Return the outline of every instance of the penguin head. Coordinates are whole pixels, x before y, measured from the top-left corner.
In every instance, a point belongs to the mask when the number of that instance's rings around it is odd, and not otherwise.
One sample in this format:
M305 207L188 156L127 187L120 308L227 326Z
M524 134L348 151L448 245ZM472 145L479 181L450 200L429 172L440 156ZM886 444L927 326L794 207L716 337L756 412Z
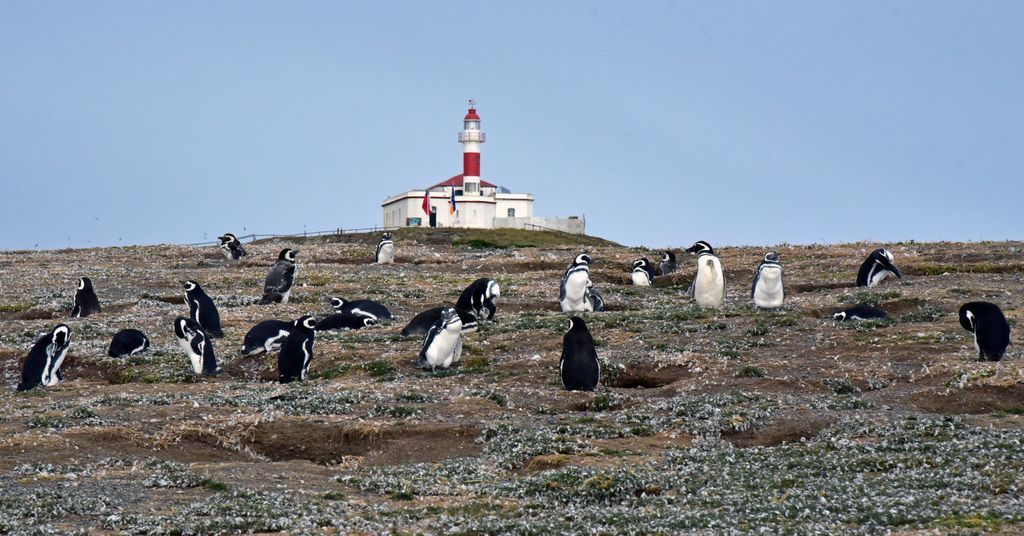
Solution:
M180 339L185 339L190 331L194 331L189 328L189 319L184 317L177 317L174 323L174 329L176 337Z
M662 262L675 262L675 256L673 252L667 250L663 253L662 258Z
M780 263L780 256L776 251L771 251L766 253L764 257L764 262L775 263Z
M364 327L368 327L372 326L376 324L376 320L372 318L366 317L364 317L363 320Z
M832 315L834 320L839 321L845 321L847 316L847 315L846 311L842 311L835 313Z
M902 278L901 273L894 263L894 257L891 252L883 248L879 248L872 252L871 256L877 264L881 265L885 269L895 274L898 278Z
M71 335L69 326L65 324L60 324L53 329L52 336L53 344L60 346L66 345L70 340Z
M585 321L581 317L577 316L573 316L568 319L568 331L579 330L586 330L587 328Z
M285 248L280 252L278 260L284 260L292 263L296 262L296 256L299 251L288 248Z
M500 297L500 286L496 281L490 280L487 285L485 293L485 297L493 300Z
M959 322L964 329L973 333L976 329L976 315L974 309L975 302L967 303L961 306L959 310Z
M392 240L392 234L389 232L384 232L382 236L382 240Z
M197 281L191 280L187 280L183 282L183 287L186 292L191 292L201 288Z
M83 290L92 289L92 283L90 277L80 277L78 285L78 290Z
M341 310L347 302L343 298L339 297L333 297L330 299L331 307L340 313Z
M317 320L314 316L310 315L305 315L296 320L296 327L303 329L312 331L315 330L317 324Z
M224 245L237 241L237 238L231 233L226 233L218 238L223 246Z
M712 247L708 242L704 241L698 241L685 251L698 254L703 253L707 253L714 254L714 251Z
M462 322L457 312L454 308L449 307L442 310L441 316L442 324L445 327L457 321Z
M592 262L591 257L587 254L578 254L575 258L572 265L587 265Z

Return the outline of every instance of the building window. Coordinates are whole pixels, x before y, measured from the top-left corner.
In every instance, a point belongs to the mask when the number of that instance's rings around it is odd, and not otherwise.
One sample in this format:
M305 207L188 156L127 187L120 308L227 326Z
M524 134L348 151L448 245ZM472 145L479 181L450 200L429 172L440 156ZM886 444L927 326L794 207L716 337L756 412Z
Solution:
M468 129L475 130L479 128L479 123L476 121L467 121L466 124L466 128Z
M508 208L507 211L507 217L512 218L516 217L515 216L515 209L513 208Z

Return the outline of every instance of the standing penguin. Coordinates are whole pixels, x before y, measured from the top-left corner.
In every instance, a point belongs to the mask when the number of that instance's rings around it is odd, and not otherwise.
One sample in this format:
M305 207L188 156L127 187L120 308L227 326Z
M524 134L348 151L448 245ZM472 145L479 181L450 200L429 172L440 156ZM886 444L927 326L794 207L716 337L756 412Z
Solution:
M135 329L123 329L115 334L108 349L107 355L114 358L123 357L129 357L144 351L149 348L150 344L149 340L142 331Z
M309 314L298 319L290 334L284 341L278 356L279 378L280 383L288 383L298 380L305 380L313 355L313 348L315 344L317 319Z
M221 251L227 260L236 261L247 255L247 253L242 245L241 241L232 233L226 233L219 237Z
M32 347L24 363L21 382L17 386L18 391L30 390L40 385L48 387L56 386L61 380L60 368L62 364L69 346L71 338L70 328L64 324L59 324L50 332L39 338Z
M376 248L375 261L378 264L393 264L395 257L395 248L391 233L389 232L384 232Z
M207 295L198 282L192 280L188 280L183 283L185 291L185 303L189 308L190 314L190 318L196 322L212 337L219 338L223 336L219 314L217 309L211 298Z
M589 263L593 261L588 254L579 254L565 271L561 280L559 292L559 302L563 312L576 311L593 311L593 303L588 299L588 290L592 285L589 276Z
M676 272L677 268L676 257L673 251L667 250L663 254L660 265L661 271L661 275L667 275Z
M298 250L286 248L280 251L278 259L272 267L265 280L264 291L260 304L281 303L287 303L292 288L294 284L297 270L296 257Z
M419 368L448 368L451 364L460 360L462 344L461 334L462 324L460 317L454 308L447 308L442 311L441 317L429 330L424 340L417 363Z
M685 251L697 254L697 273L690 288L690 293L698 305L705 307L719 307L723 304L725 296L725 279L720 260L715 254L710 244L704 241L699 241Z
M890 276L894 275L898 278L902 278L901 272L894 264L894 257L890 251L880 248L873 251L862 264L859 270L856 282L856 286L874 287Z
M242 356L252 356L279 350L284 339L288 337L295 325L295 321L267 320L258 323L247 332L243 340L243 345L240 352Z
M600 367L593 338L582 318L575 316L569 319L569 328L563 338L563 347L560 359L560 375L562 383L565 389L571 391L593 391L599 383L600 375Z
M483 318L485 311L487 312L486 320L493 320L496 312L496 302L500 296L500 286L496 281L486 278L479 278L464 289L459 298L455 308L472 312L476 318Z
M633 267L631 277L633 285L640 286L651 286L655 277L655 271L649 260L645 257L633 262Z
M752 287L752 297L756 307L764 309L780 308L784 302L783 270L780 261L780 255L773 251L765 254L763 261L759 265L755 275Z
M960 324L967 330L974 334L975 346L979 354L979 361L999 361L1004 355L1010 343L1010 337L1011 329L1005 316L998 306L989 302L970 302L961 306L959 313Z
M441 306L428 309L418 314L405 326L401 332L401 336L407 336L421 334L425 335L429 330L442 316L442 312L449 307L445 306ZM476 318L474 314L468 311L456 307L456 311L462 323L461 331L463 334L477 331L478 326Z
M74 305L70 316L83 318L92 314L96 314L101 312L100 304L92 283L90 277L81 277L74 297Z
M192 369L195 374L210 375L215 375L219 373L216 361L212 339L208 338L205 330L192 318L179 317L174 320L174 331L179 345L189 358Z
M348 313L354 315L361 316L373 319L374 321L393 320L394 317L387 307L381 303L369 299L355 300L346 300L340 297L332 297L330 301L333 309L338 313Z

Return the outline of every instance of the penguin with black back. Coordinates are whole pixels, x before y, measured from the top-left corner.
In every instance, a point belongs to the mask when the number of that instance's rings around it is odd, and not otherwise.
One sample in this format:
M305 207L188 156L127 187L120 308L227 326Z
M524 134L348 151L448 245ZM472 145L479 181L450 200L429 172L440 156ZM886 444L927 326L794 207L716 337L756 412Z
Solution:
M655 276L655 271L649 259L645 257L633 262L631 277L633 285L638 286L652 286Z
M833 314L833 319L837 321L853 321L879 319L887 318L888 315L885 311L865 303L862 303Z
M17 386L17 391L26 391L41 385L48 387L56 386L62 379L60 369L71 341L70 327L65 324L59 324L54 329L37 339L26 358L23 366L21 382Z
M1011 328L1002 310L995 304L988 302L970 302L961 306L959 310L959 320L962 327L974 334L975 346L978 351L979 361L999 361L1005 355L1007 348L1011 343Z
M441 319L443 310L450 308L449 306L441 306L428 309L418 314L405 326L401 332L401 336L421 335L425 335L433 325ZM461 333L465 334L477 331L478 326L476 318L474 314L463 309L455 308L456 312L460 318L462 324Z
M212 338L208 337L207 332L192 318L179 317L174 320L174 330L177 341L189 360L194 373L210 376L219 374Z
M219 248L226 259L230 261L238 261L241 257L248 256L240 240L233 233L226 233L218 238L220 242Z
M93 287L92 280L88 277L81 277L75 294L73 308L70 316L74 318L83 318L93 314L97 314L101 312L101 307L97 296Z
M260 322L251 328L246 334L243 340L243 345L240 351L242 356L252 356L279 350L284 339L288 337L295 325L296 321L285 321L273 319Z
M476 318L484 318L486 311L486 320L493 321L496 313L496 302L500 296L500 287L497 281L486 278L479 278L466 287L461 294L454 308L472 312Z
M600 375L600 366L593 338L582 318L576 316L569 318L569 328L563 338L563 346L559 366L561 380L565 389L569 391L593 391L599 383Z
M279 379L280 383L290 383L294 381L303 381L307 378L308 369L313 358L313 351L316 335L317 318L310 315L305 315L296 321L295 325L290 334L283 342L278 357Z
M265 280L264 289L260 304L287 303L296 278L297 266L296 259L299 251L287 248L281 250L278 259L272 267Z
M368 299L352 300L346 300L338 296L330 298L331 307L338 313L348 313L353 315L362 316L378 321L394 320L394 316L383 303Z
M862 264L859 270L856 282L856 286L861 287L874 287L890 276L894 276L898 278L902 278L901 271L894 265L894 257L891 252L883 248L880 248L873 251Z
M375 325L377 321L371 317L342 312L344 313L334 313L326 316L317 323L315 329L318 331L341 330L354 330Z
M376 247L375 258L375 262L378 264L393 264L395 260L395 246L390 232L384 232Z
M141 331L137 329L122 329L115 334L108 349L107 355L112 358L129 357L142 352L149 348L150 342L146 335Z
M670 250L663 251L663 253L660 265L662 276L676 272L677 268L676 255Z
M188 280L183 282L183 286L185 290L185 303L189 308L190 318L198 323L211 337L218 338L223 337L219 313L211 298L207 295L199 283L193 280Z

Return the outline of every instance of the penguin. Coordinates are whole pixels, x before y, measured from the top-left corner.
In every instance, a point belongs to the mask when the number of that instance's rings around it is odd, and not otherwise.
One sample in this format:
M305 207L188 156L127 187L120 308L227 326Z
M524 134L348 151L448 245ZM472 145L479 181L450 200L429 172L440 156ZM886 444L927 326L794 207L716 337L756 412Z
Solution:
M459 297L455 307L462 310L472 312L476 318L483 318L485 312L487 313L486 320L493 321L496 313L496 302L500 296L500 286L496 281L486 278L479 278L466 287Z
M360 300L346 300L340 297L333 297L330 301L333 309L338 313L347 313L370 318L376 321L387 320L392 320L395 318L385 305L375 301L366 299Z
M589 276L589 263L593 261L588 254L579 254L574 259L572 263L565 271L560 283L559 302L563 312L576 311L593 311L593 302L587 298L588 290L592 286Z
M212 339L208 338L206 331L192 318L179 317L174 320L174 331L180 346L189 358L192 369L195 374L210 375L215 375L219 373Z
M296 255L300 251L286 248L280 251L278 259L272 267L265 280L264 291L260 304L281 303L288 303L290 292L294 284L297 270Z
M563 387L569 391L593 391L599 383L600 375L600 365L596 351L594 340L583 319L577 316L569 318L569 328L563 338L563 346L559 364L560 375Z
M978 351L979 361L997 361L1001 360L1010 344L1010 337L1011 329L1005 316L998 306L989 302L970 302L961 306L959 310L959 320L962 327L974 334L975 346Z
M92 283L90 277L81 277L74 297L74 305L70 316L76 318L83 318L93 314L97 314L101 312L100 304Z
M221 251L225 258L230 261L237 261L242 257L247 256L247 253L242 245L241 241L232 233L226 233L219 237Z
M211 298L207 295L198 282L192 280L188 280L183 283L185 291L185 302L189 309L189 314L190 318L198 323L211 337L218 338L223 337L220 319L218 311Z
M313 351L316 335L317 318L310 315L305 315L296 321L295 325L290 334L282 344L278 356L279 379L280 383L288 383L298 380L302 381L306 379L307 374L313 355Z
M446 308L441 312L441 317L429 330L423 342L417 363L418 367L425 369L447 368L460 360L462 343L461 336L462 323L457 312L454 308Z
M780 262L780 256L776 251L766 253L755 274L751 293L755 306L764 309L770 309L782 307L784 299L783 269Z
M660 265L661 271L661 275L667 275L676 272L677 268L676 257L673 251L667 250L663 252L663 253Z
M844 321L863 320L887 318L887 312L867 304L862 303L833 314L833 319L839 321Z
M605 306L603 298L597 290L596 288L591 287L586 290L585 299L590 305L592 312L601 312L605 310Z
M245 335L240 353L243 356L252 356L264 353L268 353L279 350L284 339L288 337L295 325L295 321L267 320L254 325Z
M377 321L375 318L344 312L330 314L318 322L314 328L318 331L325 331L338 329L351 330L358 329L375 325Z
M894 257L890 251L880 248L873 251L862 264L859 270L856 282L856 286L861 287L874 287L880 283L889 276L894 275L898 278L902 278L901 272L894 264Z
M71 341L70 327L65 324L59 324L53 330L39 338L32 347L24 363L21 382L16 387L17 391L26 391L41 385L48 387L56 386L62 378L60 369Z
M633 261L633 266L631 276L633 285L638 286L651 286L655 277L655 271L650 262L646 257Z
M442 316L442 312L449 307L443 306L428 309L418 314L405 326L401 332L401 336L407 336L421 334L425 335L429 330ZM474 314L463 309L455 308L459 316L462 323L461 331L463 334L475 332L478 327L477 321Z
M723 304L725 296L725 279L721 263L710 244L704 241L699 241L685 251L697 254L697 273L690 287L690 293L697 304L703 307L719 307Z
M114 358L125 357L129 357L142 352L149 348L150 342L146 336L142 331L135 329L122 329L114 335L108 350L107 355Z
M376 248L375 261L378 264L393 264L395 257L395 248L391 233L389 232L384 232Z

